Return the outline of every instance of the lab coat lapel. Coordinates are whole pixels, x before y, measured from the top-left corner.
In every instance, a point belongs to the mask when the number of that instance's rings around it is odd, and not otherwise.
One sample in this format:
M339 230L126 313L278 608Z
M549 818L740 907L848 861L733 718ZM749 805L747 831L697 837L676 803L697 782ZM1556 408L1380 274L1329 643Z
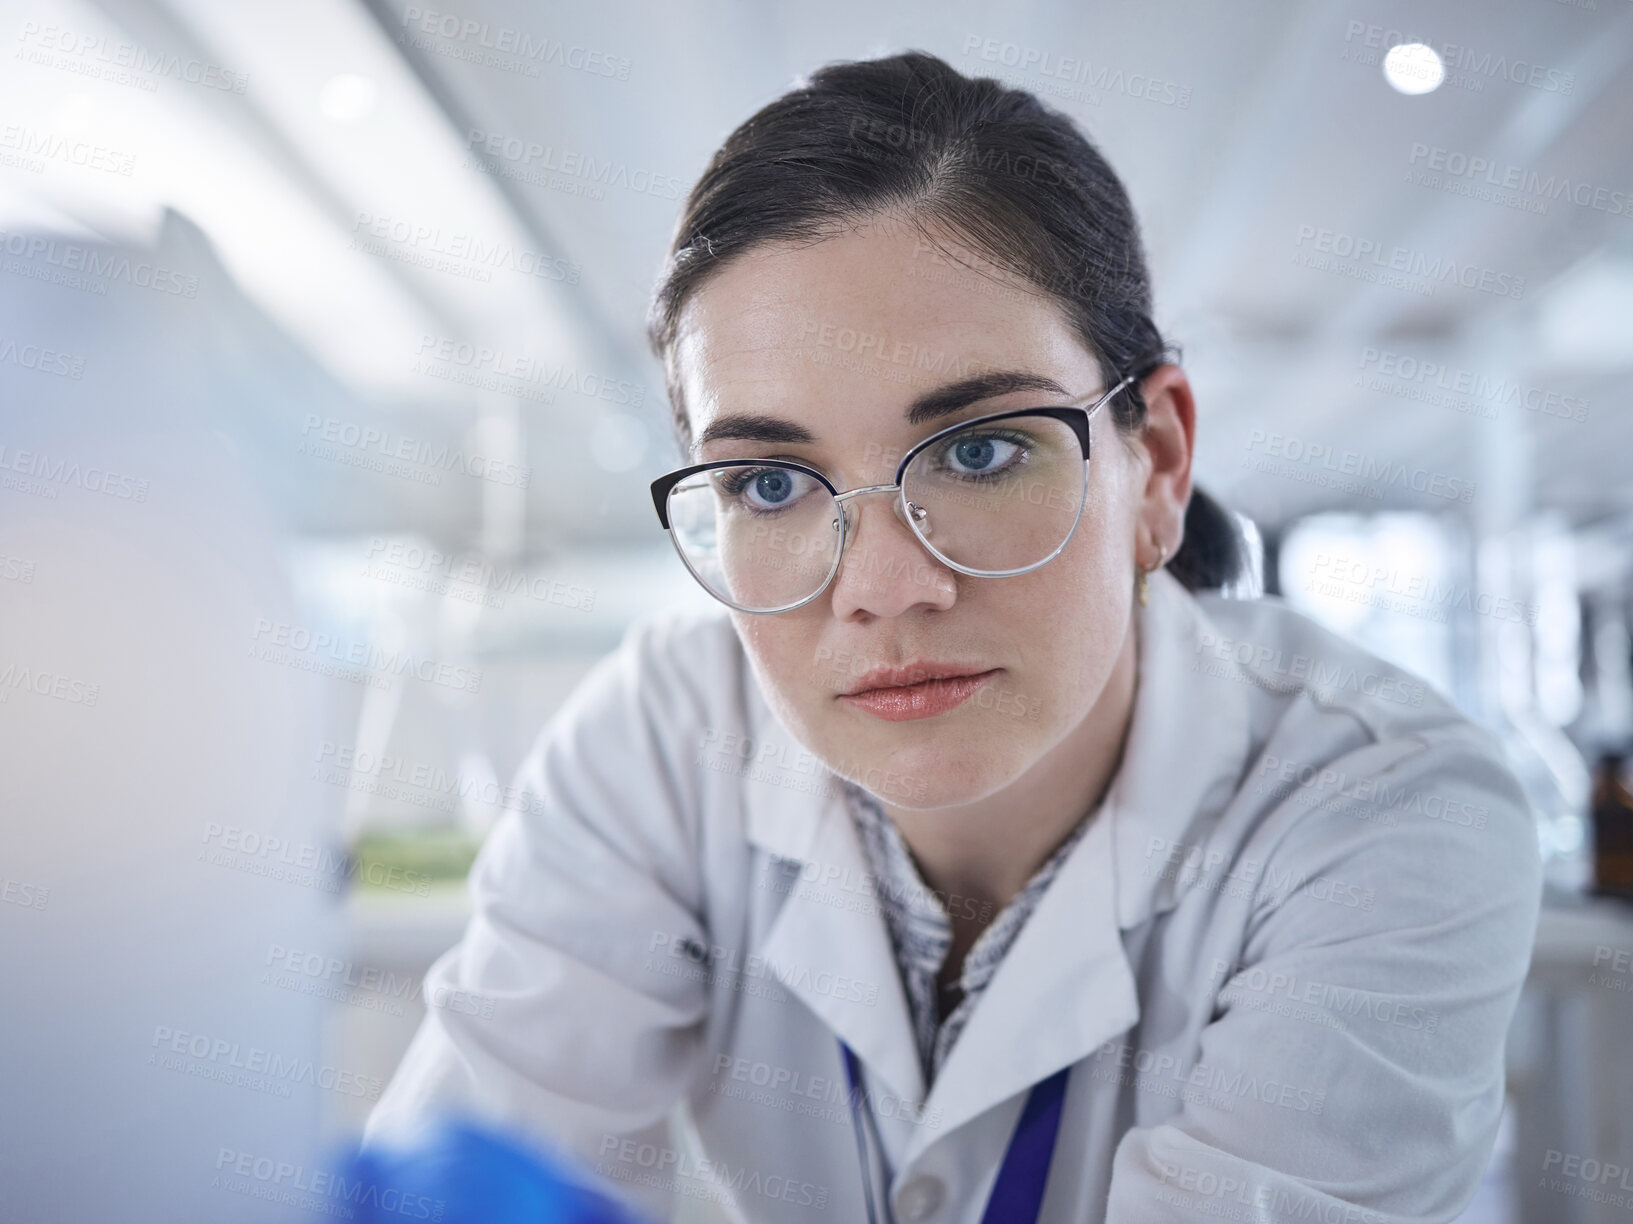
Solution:
M831 1028L895 1094L910 1102L923 1100L924 1086L905 994L887 930L869 884L872 877L842 796L835 794L825 807L806 866L775 920L760 951L768 969Z

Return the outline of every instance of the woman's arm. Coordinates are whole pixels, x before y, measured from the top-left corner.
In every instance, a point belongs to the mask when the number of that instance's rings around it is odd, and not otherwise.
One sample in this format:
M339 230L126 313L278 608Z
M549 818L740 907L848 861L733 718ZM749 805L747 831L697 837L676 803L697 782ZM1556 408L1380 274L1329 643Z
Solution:
M1513 775L1497 762L1489 736L1464 725L1364 749L1332 764L1340 775L1375 779L1361 797L1333 804L1333 794L1294 793L1269 815L1248 854L1264 864L1239 964L1218 966L1221 985L1214 1017L1201 1034L1201 1064L1180 1114L1159 1125L1129 1131L1115 1153L1106 1224L1221 1217L1241 1220L1446 1221L1467 1203L1489 1159L1503 1103L1505 1034L1526 972L1540 904L1540 863L1533 815ZM1376 757L1393 749L1396 760L1379 770Z
M692 977L657 974L648 968L654 932L706 942L697 849L698 773L683 756L681 728L700 722L699 698L671 651L673 627L638 626L616 653L596 665L541 735L517 775L517 804L503 815L483 845L468 882L475 912L460 944L437 960L425 978L426 1017L369 1121L365 1141L435 1112L456 1110L522 1129L538 1141L594 1166L621 1135L654 1136L694 1070L707 1003L704 984ZM634 1196L650 1209L665 1210L668 1199L648 1188Z

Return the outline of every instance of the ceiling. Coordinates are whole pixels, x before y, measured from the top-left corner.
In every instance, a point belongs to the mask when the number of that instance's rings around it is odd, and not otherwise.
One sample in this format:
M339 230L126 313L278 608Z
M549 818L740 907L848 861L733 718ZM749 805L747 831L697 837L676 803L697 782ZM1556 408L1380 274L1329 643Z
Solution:
M74 1L19 9L17 24L46 21L215 66L243 92L155 76L155 90L104 88L56 64L19 63L0 99L60 128L88 106L107 141L136 150L138 170L118 196L66 180L21 185L106 235L140 215L185 217L243 295L232 326L283 353L283 391L255 399L284 446L317 401L348 418L510 448L534 474L526 496L504 499L318 471L297 482L308 531L343 531L406 522L445 538L503 529L535 548L563 540L649 542L656 529L643 485L675 462L658 368L642 341L643 313L683 196L720 139L818 64L922 47L963 71L1029 87L1079 121L1125 180L1145 229L1162 327L1182 346L1199 402L1198 474L1204 486L1271 529L1317 509L1418 505L1497 526L1549 506L1581 524L1629 514L1625 388L1633 362L1633 4L1623 0L1224 5L1204 0L1088 5L633 3L539 7L508 0L461 0L457 10L389 1L220 4L211 0ZM1395 92L1378 65L1391 44L1427 41L1450 59L1448 81L1422 97ZM503 151L530 143L568 171L524 182ZM1045 53L1082 60L1078 82L1065 84L1030 68ZM610 165L615 181L596 186L582 168Z

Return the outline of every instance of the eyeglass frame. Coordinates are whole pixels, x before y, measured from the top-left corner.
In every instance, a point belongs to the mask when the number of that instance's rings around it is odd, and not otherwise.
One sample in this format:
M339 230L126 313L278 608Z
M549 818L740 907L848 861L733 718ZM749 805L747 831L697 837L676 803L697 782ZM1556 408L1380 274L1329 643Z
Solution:
M1057 558L1074 536L1086 505L1086 497L1080 504L1072 526L1065 538L1047 557L1019 569L1002 571L974 570L946 558L919 533L903 489L902 478L911 461L939 439L987 423L1022 416L1050 416L1071 426L1080 444L1084 465L1091 461L1091 421L1100 408L1137 378L1131 373L1105 392L1090 392L1079 400L1099 394L1092 404L1077 403L1007 410L955 422L912 444L896 467L893 482L839 491L821 471L796 461L743 458L713 461L679 468L652 480L650 488L659 521L688 571L712 597L736 610L755 615L772 615L797 609L819 598L831 585L842 564L847 543L848 518L846 500L867 493L895 491L902 520L922 547L941 563L956 571L973 577L1010 577L1032 572ZM799 602L774 609L748 609L717 593L695 569L675 535L669 520L668 501L675 486L690 476L707 471L740 466L773 466L792 469L813 477L827 489L838 506L839 545L829 574L813 593Z

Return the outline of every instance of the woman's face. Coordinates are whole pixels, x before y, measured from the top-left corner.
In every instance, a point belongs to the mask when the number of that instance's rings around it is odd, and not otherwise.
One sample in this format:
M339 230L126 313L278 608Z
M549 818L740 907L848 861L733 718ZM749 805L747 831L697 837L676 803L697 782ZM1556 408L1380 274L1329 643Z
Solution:
M1153 560L1147 448L1117 434L1108 404L1092 419L1092 455L1084 512L1070 541L1056 559L1029 573L996 579L963 575L933 558L893 510L890 493L852 499L852 527L840 571L822 595L798 609L774 614L731 613L771 707L800 742L835 771L902 809L933 808L975 801L1017 779L1094 710L1130 637L1137 542L1147 565ZM682 316L675 359L694 439L740 415L786 422L812 436L801 443L726 436L703 441L692 461L785 458L816 466L841 490L892 482L899 459L915 442L955 422L1006 409L1066 404L1103 389L1097 362L1050 298L1017 290L1013 274L987 279L949 259L907 226L878 221L810 245L763 244L730 261L693 293ZM961 704L926 716L895 719L846 696L871 669L944 664L991 676ZM925 393L988 371L1012 371L1057 384L1063 391L1019 390L968 402L949 414L910 425L907 407ZM1173 551L1177 536L1156 536Z

